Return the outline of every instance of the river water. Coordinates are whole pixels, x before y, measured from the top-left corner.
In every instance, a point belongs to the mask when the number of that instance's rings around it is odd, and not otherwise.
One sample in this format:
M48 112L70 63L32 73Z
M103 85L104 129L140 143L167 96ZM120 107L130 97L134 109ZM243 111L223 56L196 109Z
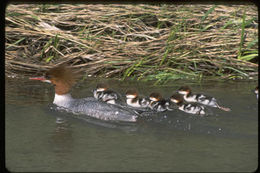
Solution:
M258 100L252 91L258 83L254 82L239 82L235 81L225 82L206 82L198 83L179 81L174 81L166 85L154 86L149 82L119 81L110 79L105 81L115 90L123 94L129 88L136 88L143 96L155 91L160 93L167 98L183 84L192 86L194 93L204 93L216 97L222 105L231 108L232 112L225 112L211 107L211 115L203 117L188 114L178 111L160 113L155 116L140 119L135 123L124 123L106 122L92 118L80 118L70 113L56 111L52 103L54 95L53 87L49 84L36 81L30 81L26 78L6 78L5 87L5 155L6 168L10 171L27 172L60 172L67 171L71 172L116 171L131 171L162 172L168 171L173 172L199 172L203 171L210 172L253 172L258 166ZM77 84L72 91L72 95L77 98L92 96L91 91L100 79L89 79Z

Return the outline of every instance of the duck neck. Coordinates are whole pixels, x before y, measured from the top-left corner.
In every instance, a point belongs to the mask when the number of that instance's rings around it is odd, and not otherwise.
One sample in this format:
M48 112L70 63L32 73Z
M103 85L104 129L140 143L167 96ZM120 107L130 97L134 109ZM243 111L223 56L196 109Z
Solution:
M60 95L56 93L55 94L55 95L53 103L57 105L58 106L65 107L65 108L69 107L70 104L73 99L70 93Z
M71 86L69 84L60 82L56 82L54 83L55 87L55 93L59 95L65 95L70 92Z

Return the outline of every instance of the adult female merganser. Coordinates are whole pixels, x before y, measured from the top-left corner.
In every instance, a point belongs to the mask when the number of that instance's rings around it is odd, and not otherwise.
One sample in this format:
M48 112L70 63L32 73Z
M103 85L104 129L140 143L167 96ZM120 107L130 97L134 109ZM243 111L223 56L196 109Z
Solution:
M191 90L188 86L184 86L178 89L178 93L183 95L183 97L186 102L194 102L201 103L201 104L213 107L216 107L222 110L226 111L230 111L230 108L226 108L218 105L217 100L213 97L208 96L201 94L192 94Z
M139 98L138 93L136 90L130 89L132 90L127 90L126 95L126 101L127 105L134 107L141 108L146 108L148 107L150 102L149 103L149 99L140 97Z
M162 97L160 93L153 92L155 93L151 93L149 97L150 101L149 107L153 110L157 111L158 112L162 112L168 110L173 110L169 108L170 104L168 100L166 100L163 98Z
M256 95L256 96L258 100L258 86L257 86L254 91Z
M59 107L63 108L69 112L78 113L104 120L111 120L120 121L135 122L137 118L137 114L133 111L125 108L119 105L115 105L104 103L106 102L101 102L91 97L79 99L75 99L71 97L70 90L75 82L75 75L71 69L63 65L62 66L58 66L51 69L42 77L38 77L30 78L32 80L39 80L44 82L48 82L54 84L55 88L55 95L53 103Z
M177 93L175 94L174 94L170 97L170 101L174 103L178 106L178 109L187 113L194 114L203 115L205 114L205 110L204 110L205 108L203 106L190 103L184 103L183 96Z
M94 98L98 99L99 100L103 101L107 103L114 104L116 104L116 102L119 98L119 95L115 92L114 91L109 89L108 85L104 84L105 83L100 83L99 85L98 83L96 89L93 90Z

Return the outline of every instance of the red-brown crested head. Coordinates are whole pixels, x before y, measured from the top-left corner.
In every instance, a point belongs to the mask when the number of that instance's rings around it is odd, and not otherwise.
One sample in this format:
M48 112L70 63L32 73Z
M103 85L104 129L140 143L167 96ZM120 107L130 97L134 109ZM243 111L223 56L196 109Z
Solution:
M152 101L158 101L162 100L162 97L160 93L154 92L150 94L149 99Z
M75 72L73 72L71 68L65 65L60 65L55 67L54 67L47 71L43 77L29 78L32 80L40 80L44 82L49 82L55 85L55 93L60 95L67 94L70 90L72 86L76 83L77 75Z
M170 97L170 101L177 104L180 103L184 102L183 101L183 96L180 94L176 93L174 94Z
M190 93L191 93L191 88L188 86L183 86L179 88L178 91L179 94L186 95Z
M135 98L139 95L138 94L137 90L133 89L130 89L126 91L126 98Z
M98 83L96 87L97 91L104 91L108 89L110 87L106 84L104 83Z

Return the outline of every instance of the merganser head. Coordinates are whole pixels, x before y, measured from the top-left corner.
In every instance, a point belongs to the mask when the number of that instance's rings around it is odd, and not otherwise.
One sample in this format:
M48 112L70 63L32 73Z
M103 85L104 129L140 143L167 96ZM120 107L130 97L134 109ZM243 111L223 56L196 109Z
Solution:
M187 95L192 92L191 91L190 87L186 86L183 86L178 89L178 93L183 95Z
M127 90L126 94L126 98L129 99L133 99L138 97L138 92L136 90L132 89L131 90Z
M170 101L174 103L178 104L183 102L183 96L180 94L176 93L174 94L170 97Z
M109 88L107 84L102 83L98 83L100 84L97 84L96 90L97 92L101 92L105 91Z
M32 77L28 79L35 80L39 80L43 82L46 82L54 84L55 88L55 93L59 95L68 94L71 88L75 83L76 82L76 78L75 73L72 72L71 68L68 67L64 65L61 65L59 66L54 67L46 72L44 76L40 77Z
M159 93L153 92L155 93L151 93L149 97L150 100L153 101L158 101L162 100L162 97L160 93Z

